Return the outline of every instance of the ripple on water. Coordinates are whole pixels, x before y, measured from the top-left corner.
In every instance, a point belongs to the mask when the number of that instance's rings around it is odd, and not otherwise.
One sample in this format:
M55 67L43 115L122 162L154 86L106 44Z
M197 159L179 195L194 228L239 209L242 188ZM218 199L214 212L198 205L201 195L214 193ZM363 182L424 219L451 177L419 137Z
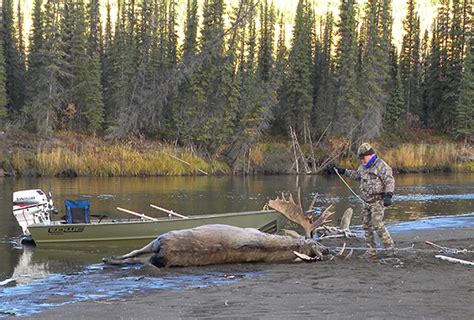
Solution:
M398 223L394 225L389 226L388 229L392 232L404 232L420 230L431 230L449 228L453 228L474 227L474 212L465 214L449 216L441 216L424 218L413 221L403 222Z
M474 200L474 193L466 193L464 194L417 194L399 195L395 195L394 198L395 201L412 201L423 202L441 200Z
M141 266L131 265L121 268L106 268L101 264L86 266L82 272L75 274L51 274L44 278L32 281L28 283L12 287L0 287L0 317L13 315L22 316L28 316L48 308L56 307L80 301L102 299L115 300L121 297L138 293L142 293L147 290L182 290L220 285L237 281L242 278L248 278L256 275L256 272L234 273L230 276L222 272L203 272L199 274L188 274L170 275L161 277L139 276L130 276L130 273L139 275Z

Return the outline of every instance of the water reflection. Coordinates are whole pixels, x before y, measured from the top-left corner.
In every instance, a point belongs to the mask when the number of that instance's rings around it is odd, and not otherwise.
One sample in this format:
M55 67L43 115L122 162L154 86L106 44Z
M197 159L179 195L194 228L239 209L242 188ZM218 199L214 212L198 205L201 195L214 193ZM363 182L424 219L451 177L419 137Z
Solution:
M158 277L141 266L131 266L119 268L105 268L100 264L94 264L83 267L79 271L64 273L47 273L40 277L41 271L34 271L38 277L35 279L31 278L26 284L9 287L0 287L0 317L13 315L20 316L28 316L48 308L60 306L80 301L102 299L112 300L146 290L182 290L220 285L237 281L242 278L254 277L259 272L236 272L231 275L221 271L215 271L203 269L188 273L179 272L164 274Z

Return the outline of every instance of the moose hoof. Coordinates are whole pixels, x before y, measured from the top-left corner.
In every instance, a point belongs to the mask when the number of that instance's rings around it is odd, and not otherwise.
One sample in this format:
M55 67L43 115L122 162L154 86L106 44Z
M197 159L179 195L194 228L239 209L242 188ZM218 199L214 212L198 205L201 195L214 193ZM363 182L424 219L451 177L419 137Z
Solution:
M311 257L303 253L297 252L298 251L293 251L293 254L297 257L303 261L308 262L319 261L321 260L319 256L317 256Z
M114 265L124 263L121 260L117 259L115 258L117 257L105 257L101 259L104 264Z

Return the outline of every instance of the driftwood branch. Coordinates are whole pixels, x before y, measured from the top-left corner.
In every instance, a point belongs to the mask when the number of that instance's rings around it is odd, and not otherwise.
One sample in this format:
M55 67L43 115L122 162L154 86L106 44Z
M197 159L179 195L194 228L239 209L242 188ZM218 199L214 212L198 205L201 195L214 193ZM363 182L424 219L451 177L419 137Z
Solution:
M436 255L435 258L436 258L450 262L454 263L458 263L463 265L474 266L474 262L469 261L461 259L450 257L442 255Z
M163 153L169 156L174 159L179 161L187 165L192 168L193 168L192 164L169 153L165 151L163 151ZM206 175L210 175L207 172L201 169L197 168L194 168L198 171Z

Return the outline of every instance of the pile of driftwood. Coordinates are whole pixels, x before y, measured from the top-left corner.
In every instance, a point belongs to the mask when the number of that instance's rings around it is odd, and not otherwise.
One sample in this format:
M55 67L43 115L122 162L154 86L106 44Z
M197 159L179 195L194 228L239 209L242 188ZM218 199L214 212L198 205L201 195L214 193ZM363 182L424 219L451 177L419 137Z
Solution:
M325 261L343 256L344 248L338 252L333 252L312 237L315 232L321 237L346 237L351 236L349 229L352 210L346 211L340 228L324 226L333 213L330 207L318 216L311 214L314 210L314 199L306 212L302 207L300 194L298 194L298 203L296 203L291 195L287 200L284 195L268 202L268 206L284 215L287 219L294 222L303 228L306 237L301 236L295 232L284 235L268 234L252 228L241 228L225 225L205 225L191 229L171 231L160 236L144 247L121 256L102 259L104 263L111 264L143 263L153 265L157 267L179 267L254 262L289 262L297 260L314 261ZM143 254L152 256L143 258ZM346 257L351 256L351 251Z

